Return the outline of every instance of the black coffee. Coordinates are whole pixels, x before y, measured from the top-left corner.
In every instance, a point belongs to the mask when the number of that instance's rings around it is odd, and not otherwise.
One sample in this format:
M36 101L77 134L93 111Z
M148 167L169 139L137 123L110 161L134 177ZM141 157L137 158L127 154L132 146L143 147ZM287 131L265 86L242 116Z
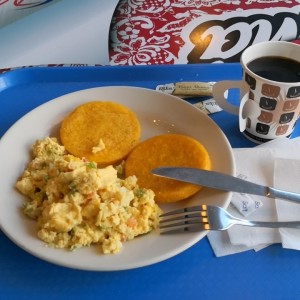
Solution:
M257 75L270 80L280 82L300 82L300 63L292 59L280 57L273 57L264 57L258 58L252 61L247 64L248 68Z

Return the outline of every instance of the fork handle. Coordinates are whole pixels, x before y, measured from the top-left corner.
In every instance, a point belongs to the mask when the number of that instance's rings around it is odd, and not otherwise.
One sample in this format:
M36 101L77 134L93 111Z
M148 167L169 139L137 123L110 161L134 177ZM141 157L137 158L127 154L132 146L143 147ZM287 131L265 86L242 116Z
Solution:
M300 229L300 221L295 221L277 222L271 222L257 221L253 221L245 220L239 219L241 220L236 220L235 224L237 224L245 226L257 227L274 228L293 228Z

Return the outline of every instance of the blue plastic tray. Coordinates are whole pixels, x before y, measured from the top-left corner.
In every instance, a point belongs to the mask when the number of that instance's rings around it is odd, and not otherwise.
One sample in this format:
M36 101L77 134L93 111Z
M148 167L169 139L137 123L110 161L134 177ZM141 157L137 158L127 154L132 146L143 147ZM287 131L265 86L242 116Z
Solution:
M299 273L300 255L298 251L284 250L277 244L256 253L251 251L221 258L215 257L206 238L181 254L158 264L138 269L118 272L88 272L69 269L48 263L32 256L16 246L0 231L0 299L80 299L182 299L300 299ZM224 79L241 79L241 68L239 64L189 65L122 67L98 67L36 68L20 69L2 74L0 78L0 137L20 117L37 106L61 95L78 90L99 86L110 86L123 85L143 87L155 89L158 84L182 81L216 81ZM238 132L237 117L222 111L211 116L225 133L233 147L251 147L255 145ZM300 135L298 125L293 136Z

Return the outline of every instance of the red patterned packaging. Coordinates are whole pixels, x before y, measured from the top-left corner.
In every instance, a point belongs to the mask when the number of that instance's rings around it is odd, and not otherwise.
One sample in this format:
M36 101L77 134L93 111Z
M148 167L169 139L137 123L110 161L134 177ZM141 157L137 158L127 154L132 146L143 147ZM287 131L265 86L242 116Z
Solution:
M112 22L110 39L111 43L110 56L112 65L179 64L186 64L224 62L237 62L244 49L255 43L270 40L283 40L290 41L298 38L300 31L300 20L299 16L300 8L299 1L291 0L250 0L244 1L209 0L120 0Z

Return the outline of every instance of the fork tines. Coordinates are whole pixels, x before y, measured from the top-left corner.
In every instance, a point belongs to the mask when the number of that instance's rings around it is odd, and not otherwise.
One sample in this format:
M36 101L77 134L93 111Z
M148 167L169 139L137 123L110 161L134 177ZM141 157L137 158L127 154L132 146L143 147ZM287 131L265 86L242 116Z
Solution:
M209 226L207 214L207 205L199 205L195 206L179 209L165 213L160 216L160 222L159 226L161 234L168 233L175 233L183 231L193 231L191 232L202 230L210 230Z

